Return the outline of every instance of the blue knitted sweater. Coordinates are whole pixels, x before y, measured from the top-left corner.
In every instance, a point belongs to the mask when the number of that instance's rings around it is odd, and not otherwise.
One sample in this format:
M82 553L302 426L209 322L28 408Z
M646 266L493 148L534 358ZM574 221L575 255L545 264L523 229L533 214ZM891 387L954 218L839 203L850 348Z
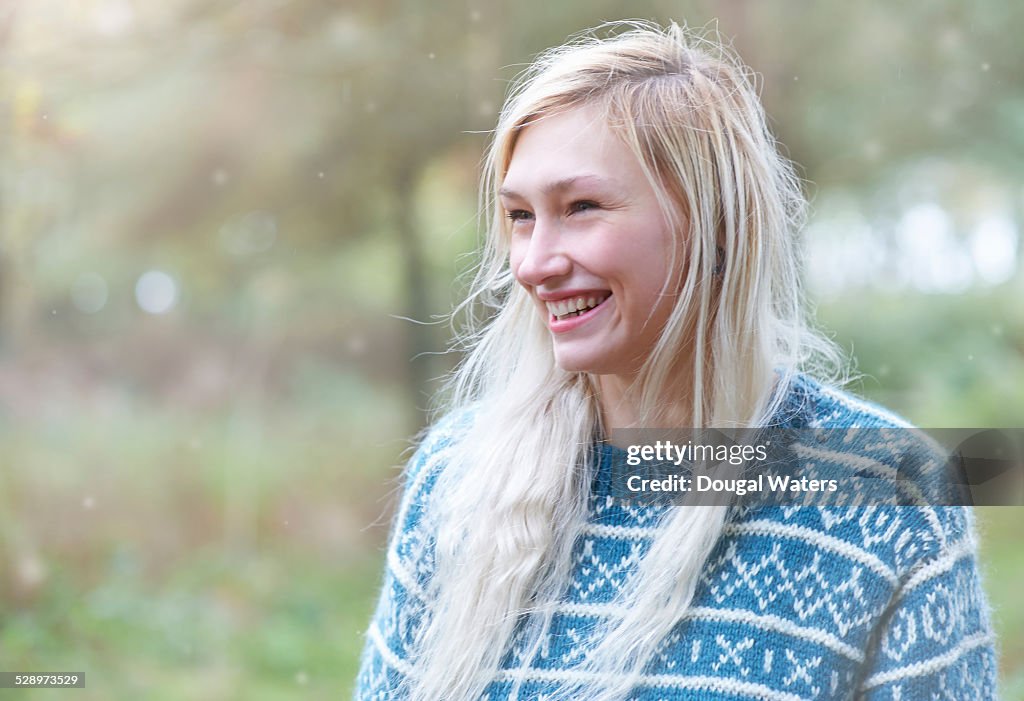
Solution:
M637 701L857 699L867 701L983 701L996 698L997 665L989 614L978 571L972 513L968 507L763 507L735 509L705 567L691 607L662 644L629 698ZM588 637L613 610L617 592L648 548L659 509L681 507L637 505L610 496L606 478L612 448L603 447L590 501L590 521L576 542L572 582L554 616L545 646L528 662L515 642L483 697L488 701L506 700L518 681L520 699L538 699L573 680L573 669L593 643ZM381 597L367 635L356 691L357 700L398 699L401 679L416 672L409 651L429 604L420 600L429 574L432 536L425 527L429 496L454 434L454 424L443 421L422 444L408 467L406 487L387 552L387 568ZM895 427L907 424L880 408L800 375L785 402L786 420L793 427Z

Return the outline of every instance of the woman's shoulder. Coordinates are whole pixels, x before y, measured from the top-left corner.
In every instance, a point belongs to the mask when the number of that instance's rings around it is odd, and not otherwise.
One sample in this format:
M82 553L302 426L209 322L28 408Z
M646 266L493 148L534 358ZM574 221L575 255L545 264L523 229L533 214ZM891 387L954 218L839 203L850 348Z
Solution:
M471 426L476 412L475 408L471 406L447 410L416 435L410 448L412 454L405 464L403 472L403 501L411 506L417 504L425 506L444 467L450 462L453 449L458 446Z
M779 421L790 428L910 428L912 424L908 420L891 410L857 395L849 390L843 389L805 373L796 373L790 378L785 397L779 410Z
M417 434L413 441L414 454L405 471L413 477L425 468L427 464L456 445L471 425L476 411L475 407L470 406L446 410Z
M785 428L796 429L794 435L804 448L796 453L832 474L851 474L850 480L839 485L841 491L866 483L892 484L891 493L876 486L863 506L824 505L811 508L778 508L747 514L754 518L767 518L815 537L823 536L838 546L851 547L884 563L895 576L903 576L930 562L967 556L976 549L973 512L969 507L941 505L951 503L936 497L945 485L948 456L941 445L902 416L878 404L804 374L793 376L779 421ZM918 490L909 496L897 490Z

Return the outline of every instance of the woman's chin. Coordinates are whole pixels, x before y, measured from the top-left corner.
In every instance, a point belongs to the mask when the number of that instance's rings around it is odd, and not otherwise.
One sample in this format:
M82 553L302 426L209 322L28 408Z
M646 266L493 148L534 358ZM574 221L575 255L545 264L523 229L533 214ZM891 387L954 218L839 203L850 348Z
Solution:
M577 353L570 353L560 352L556 346L554 355L555 357L555 364L562 370L569 372L590 372L592 363L586 358Z
M567 372L583 372L595 374L615 374L614 365L609 358L601 354L595 354L561 353L556 352L555 357L556 365L561 369Z

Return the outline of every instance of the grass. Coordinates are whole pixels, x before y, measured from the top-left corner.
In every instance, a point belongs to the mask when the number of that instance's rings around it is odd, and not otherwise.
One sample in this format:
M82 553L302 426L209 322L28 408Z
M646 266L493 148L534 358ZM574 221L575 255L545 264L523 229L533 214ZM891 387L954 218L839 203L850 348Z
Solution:
M5 668L18 670L85 672L88 685L77 698L90 699L150 698L257 699L333 699L348 696L357 668L362 633L374 600L379 560L373 556L330 563L318 558L274 550L237 556L214 551L196 553L179 562L170 576L159 581L147 580L132 551L120 550L106 560L104 577L94 586L82 587L75 571L56 569L32 605L9 615L0 634ZM26 695L31 698L64 698L65 690L34 690Z

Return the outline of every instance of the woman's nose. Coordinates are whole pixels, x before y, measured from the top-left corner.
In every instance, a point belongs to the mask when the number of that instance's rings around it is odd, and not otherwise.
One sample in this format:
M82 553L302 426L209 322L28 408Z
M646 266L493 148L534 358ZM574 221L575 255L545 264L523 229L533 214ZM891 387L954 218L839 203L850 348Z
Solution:
M553 277L568 275L572 267L572 261L564 247L564 242L556 226L542 224L539 219L534 225L530 236L519 243L519 261L513 261L513 272L520 283L532 286L536 286ZM511 255L516 259L516 248L515 244Z

